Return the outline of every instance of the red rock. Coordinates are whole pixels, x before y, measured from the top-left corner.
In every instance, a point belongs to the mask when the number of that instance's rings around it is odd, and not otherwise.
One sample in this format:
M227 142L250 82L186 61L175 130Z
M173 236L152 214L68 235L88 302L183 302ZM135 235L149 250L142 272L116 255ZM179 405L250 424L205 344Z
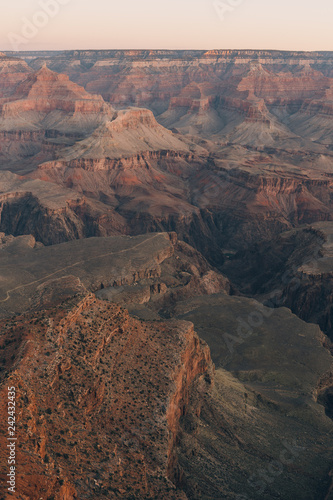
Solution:
M14 93L10 96L11 102L3 105L2 116L6 118L17 115L23 112L33 111L47 114L53 111L58 110L64 111L68 113L107 113L110 109L104 102L101 96L92 95L88 94L85 90L69 80L68 76L56 73L45 66L37 72L29 75L27 79L17 86Z

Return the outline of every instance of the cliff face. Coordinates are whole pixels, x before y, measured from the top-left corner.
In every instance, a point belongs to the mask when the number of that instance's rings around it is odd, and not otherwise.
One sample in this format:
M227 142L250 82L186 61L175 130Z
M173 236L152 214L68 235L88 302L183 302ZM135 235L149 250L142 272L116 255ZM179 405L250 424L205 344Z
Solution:
M36 179L30 183L42 182L51 190L64 189L69 201L62 201L56 210L46 206L35 184L31 184L30 192L16 185L1 196L1 230L11 235L32 234L45 245L88 236L119 234L138 234L148 231L176 231L182 239L194 246L215 264L223 262L221 246L237 249L257 240L267 240L285 229L301 224L329 220L332 216L331 192L332 183L329 177L314 172L312 180L308 175L293 177L291 173L283 174L266 169L267 156L261 153L251 153L242 168L222 169L223 165L205 163L205 159L189 153L162 151L153 151L126 158L90 158L90 154L83 158L60 160L45 163L29 177ZM33 207L33 217L27 215L26 206ZM25 194L15 195L21 189Z
M127 233L122 218L107 210L103 212L89 203L82 200L75 201L70 199L59 207L47 207L39 199L29 192L16 192L0 196L0 230L7 234L16 236L32 234L38 241L46 245L51 245L72 240L96 236L102 236Z
M292 277L292 282L287 282L284 287L280 299L282 303L293 310L293 312L306 321L317 323L323 331L333 340L333 296L332 292L333 276L333 268L331 256L332 241L331 237L332 233L332 222L313 224L312 230L316 235L316 244L317 248L300 261L299 266L292 269L289 272Z
M80 158L69 161L69 166L65 160L59 160L43 164L39 167L39 171L46 177L49 173L50 177L54 171L61 171L67 168L78 169L82 169L89 172L108 171L114 170L118 171L122 169L133 170L137 169L139 173L144 169L149 170L150 164L159 163L163 167L162 161L168 162L168 160L181 163L185 164L189 162L198 163L198 159L193 153L184 153L168 150L162 150L160 151L146 151L138 154L132 157L118 158L112 159L107 157L99 159L95 158ZM175 165L173 170L177 171L177 165Z
M296 314L305 321L317 323L324 332L333 340L333 304L332 281L332 273L322 275L310 276L296 273L294 279L299 281L300 285L296 290L293 285L288 285L283 291L283 297L282 301L285 306L290 308Z
M212 370L208 347L195 335L191 325L184 322L162 323L145 323L131 319L124 310L89 297L63 304L58 310L45 311L39 316L14 318L3 329L3 352L7 360L2 375L3 403L7 385L15 385L17 393L17 436L20 443L17 458L20 468L17 478L17 489L30 498L44 496L70 500L83 497L108 498L112 496L126 498L152 498L187 499L186 495L175 487L173 481L176 469L175 448L180 416L186 413L193 381L203 377ZM2 445L1 454L5 453L6 447ZM1 470L2 484L5 476ZM2 403L2 415L6 409ZM99 464L95 470L93 463Z
M187 348L181 355L181 363L175 374L175 391L170 400L166 416L170 432L168 455L168 476L175 484L179 484L182 476L182 472L178 465L177 454L177 447L179 440L181 418L185 417L190 408L191 390L194 382L198 383L199 377L205 383L207 390L212 383L214 375L214 368L211 359L209 347L194 333L194 328L192 327L186 331ZM192 412L195 409L191 408Z
M61 110L70 113L78 112L97 113L105 111L108 109L101 96L90 95L77 85L70 81L67 76L53 72L45 66L37 72L31 74L21 83L17 86L10 98L11 102L7 103L3 105L2 114L5 119L18 114L33 111L47 114L56 110ZM83 107L86 103L87 108Z
M333 335L333 304L332 285L333 267L331 253L332 221L312 223L310 226L286 232L262 245L255 245L247 250L240 252L231 260L225 264L223 271L239 288L243 292L260 297L273 307L286 306L306 322L318 324L322 330L332 339Z
M23 73L22 81L12 87L12 92L6 98L0 99L0 138L1 142L0 157L0 169L7 165L16 166L23 172L26 162L31 170L39 163L48 159L53 159L57 150L62 146L67 146L84 137L86 133L91 132L108 118L112 117L114 111L106 104L101 96L87 94L85 90L69 80L68 76L55 73L44 67L37 72Z
M286 72L276 73L266 70L262 64L257 64L252 66L249 72L240 82L237 89L242 92L248 92L271 103L280 99L285 103L289 100L292 101L296 99L300 99L324 97L326 95L326 91L332 84L331 79L326 77L319 71L313 70L309 64L295 72Z
M181 420L181 432L178 450L178 461L182 472L179 481L189 498L226 498L241 497L271 499L278 494L282 498L325 499L331 483L331 445L326 441L332 439L331 407L328 403L332 389L332 356L325 346L327 339L316 325L304 323L286 308L268 309L255 301L241 297L222 295L214 295L177 302L176 316L193 322L198 333L210 346L213 361L216 367L213 387L208 391L198 383L198 392L191 391L189 412Z
M1 99L10 95L13 91L17 84L24 80L31 71L31 69L26 62L21 59L14 57L8 57L2 53L0 55L0 109L1 107Z

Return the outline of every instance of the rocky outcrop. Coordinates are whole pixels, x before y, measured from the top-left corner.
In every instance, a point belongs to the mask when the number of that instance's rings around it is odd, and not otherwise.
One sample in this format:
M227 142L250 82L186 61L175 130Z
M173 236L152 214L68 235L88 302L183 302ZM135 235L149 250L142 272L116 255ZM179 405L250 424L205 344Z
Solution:
M75 167L75 163L82 159L90 161L97 160L118 160L121 158L129 159L132 157L153 153L157 154L162 153L171 157L174 155L190 155L190 146L168 130L158 124L153 115L149 110L141 109L131 109L127 111L121 111L117 113L112 121L107 121L99 127L87 138L74 146L63 151L59 161L68 162L72 162L69 167ZM192 144L192 148L205 153L205 150ZM44 164L43 169L48 168ZM51 170L54 165L50 165Z
M78 216L83 207L72 202L71 207L68 205L61 208L54 209L43 206L38 199L31 193L11 193L11 194L0 197L0 229L4 232L15 236L33 234L36 239L46 245L56 244L74 239L100 235L101 231L98 222L93 218L89 220L85 212L82 218Z
M91 236L102 236L127 233L123 218L113 210L102 203L97 203L83 197L71 190L38 180L32 180L7 172L1 172L0 177L0 228L4 233L16 236L31 234L40 242L46 245L50 245L79 238L83 238Z
M292 280L298 284L297 288L294 284L288 284L283 291L281 299L281 303L292 309L292 311L305 321L317 323L324 332L333 340L333 297L332 284L333 274L331 273L310 276L306 274L296 272Z
M2 141L2 146L0 150L0 167L9 163L16 165L23 171L22 159L29 159L30 170L39 163L54 158L57 150L61 147L74 144L73 137L77 140L82 138L99 126L104 121L111 118L114 114L110 106L106 104L101 96L88 94L85 90L69 80L68 76L55 73L44 67L36 72L28 73L22 82L15 86L11 95L0 101L0 137ZM45 138L53 134L56 138L49 137L46 144ZM47 134L50 129L51 134Z
M14 57L8 57L4 54L0 53L0 110L1 108L1 103L4 98L10 96L15 88L22 80L26 79L27 75L31 72L31 69L26 62L21 59Z
M194 381L197 383L199 377L203 378L209 386L214 381L214 368L211 360L209 348L207 344L198 338L194 331L193 327L187 328L185 335L186 346L183 350L180 360L180 364L174 374L175 386L175 390L170 400L166 415L167 420L170 433L168 453L168 463L167 468L168 472L168 476L174 484L180 484L182 472L177 463L177 447L179 440L181 418L186 416L189 409L189 402Z
M280 100L281 98L286 105L286 101L301 100L309 98L312 99L325 96L326 90L330 87L331 83L330 78L325 77L322 73L311 68L310 64L300 68L299 70L293 73L292 72L274 73L265 69L263 65L259 64L253 64L246 76L244 76L238 85L238 90L242 92L247 92L260 98L264 99L270 104Z
M273 307L286 306L306 322L319 324L321 330L333 339L333 298L332 287L333 268L331 256L332 221L315 223L308 227L289 231L262 245L256 245L249 249L241 252L225 264L223 271L239 288L244 293L260 296L269 305Z
M4 104L2 111L3 118L9 118L18 114L30 111L38 112L48 114L56 110L61 110L70 113L95 113L107 112L109 108L104 102L101 96L91 95L77 85L70 81L68 76L53 72L45 66L42 69L28 76L26 80L16 87L14 92L11 97L11 102Z
M226 97L221 100L221 105L222 109L236 111L240 113L245 116L248 121L265 121L269 120L267 116L269 113L264 100L262 99L243 100L241 99Z
M191 325L185 322L157 323L145 323L131 319L124 310L89 297L65 303L59 310L47 310L40 315L13 320L5 326L2 346L7 360L2 377L1 413L5 413L5 394L8 384L15 385L17 393L17 436L21 444L17 452L21 472L17 477L17 488L30 498L44 495L71 500L87 495L102 499L120 495L124 498L150 498L157 495L172 500L184 500L188 497L173 482L177 467L175 449L180 417L185 413L194 380L212 377L212 367L208 348L195 334ZM6 447L1 446L1 457L5 459ZM1 470L2 486L6 472ZM98 464L98 469L91 468L93 463ZM7 433L2 432L2 442Z

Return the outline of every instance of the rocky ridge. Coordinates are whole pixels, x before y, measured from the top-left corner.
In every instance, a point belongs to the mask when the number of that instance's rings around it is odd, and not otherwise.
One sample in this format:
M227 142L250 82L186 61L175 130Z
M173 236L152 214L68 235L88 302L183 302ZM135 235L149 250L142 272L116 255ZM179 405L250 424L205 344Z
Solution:
M65 304L56 310L50 310L32 318L24 317L10 322L7 327L10 333L3 347L6 357L9 353L15 361L11 367L6 363L4 376L7 383L14 384L18 390L17 411L18 420L17 433L20 440L18 460L26 465L23 473L17 475L17 488L30 498L59 498L70 500L92 495L97 498L154 498L187 499L186 495L176 488L172 480L177 468L175 445L179 428L179 416L187 411L189 392L194 381L200 379L205 385L204 376L213 370L208 348L195 334L191 325L185 322L145 324L130 318L124 310L88 296ZM163 352L163 363L155 357L157 352ZM24 326L29 322L31 327L27 330Z

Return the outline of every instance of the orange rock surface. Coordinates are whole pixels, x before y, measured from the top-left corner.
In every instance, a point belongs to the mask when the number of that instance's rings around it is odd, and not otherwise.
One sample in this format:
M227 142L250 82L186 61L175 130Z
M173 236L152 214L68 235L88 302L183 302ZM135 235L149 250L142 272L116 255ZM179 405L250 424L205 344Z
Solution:
M180 416L186 414L192 383L213 371L208 346L198 338L190 323L180 321L147 323L129 318L126 311L117 306L96 300L93 295L67 301L58 309L45 311L35 316L15 317L4 326L1 348L2 357L1 422L1 480L3 488L6 471L6 436L7 385L16 387L17 471L17 494L11 496L2 489L3 498L69 500L87 498L133 498L186 499L186 495L175 487L172 481L177 472L177 460L175 450Z

